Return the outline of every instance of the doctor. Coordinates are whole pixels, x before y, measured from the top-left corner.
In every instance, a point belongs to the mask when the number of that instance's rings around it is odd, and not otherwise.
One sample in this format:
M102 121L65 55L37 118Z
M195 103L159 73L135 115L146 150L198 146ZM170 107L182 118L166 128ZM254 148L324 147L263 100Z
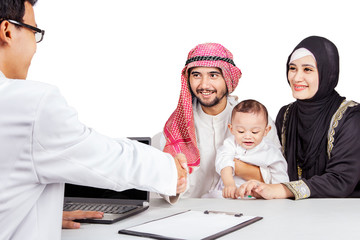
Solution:
M125 139L118 143L78 122L76 111L67 105L65 100L54 86L32 81L25 81L32 58L36 50L36 44L43 39L44 31L38 28L35 21L33 7L37 0L0 0L0 7L0 227L0 239L60 239L64 183L80 184L111 189L120 191L131 188L137 188L172 195L183 191L186 184L186 171L180 166L179 161L184 161L184 156L178 155L174 158L170 155L145 145Z

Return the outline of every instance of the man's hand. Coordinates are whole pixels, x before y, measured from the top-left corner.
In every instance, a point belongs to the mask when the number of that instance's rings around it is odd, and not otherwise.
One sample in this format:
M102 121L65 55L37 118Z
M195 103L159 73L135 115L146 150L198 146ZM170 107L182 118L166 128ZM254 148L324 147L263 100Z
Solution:
M79 219L85 219L90 218L95 219L99 219L103 218L103 212L91 211L82 211L78 210L76 211L63 211L63 217L62 224L62 228L67 229L76 229L80 228L80 223L76 222L72 221L74 220Z
M184 192L186 189L187 183L186 178L187 180L187 160L184 154L177 154L174 158L177 170L178 178L177 187L177 189L176 194Z

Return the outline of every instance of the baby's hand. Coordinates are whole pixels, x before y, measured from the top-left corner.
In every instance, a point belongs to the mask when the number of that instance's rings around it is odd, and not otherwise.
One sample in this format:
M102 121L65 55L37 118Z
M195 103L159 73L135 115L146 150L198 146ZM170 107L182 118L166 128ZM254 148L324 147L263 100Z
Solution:
M228 186L225 186L223 190L223 197L226 198L234 198L235 200L236 196L235 198L235 193L237 188L236 185L232 185Z

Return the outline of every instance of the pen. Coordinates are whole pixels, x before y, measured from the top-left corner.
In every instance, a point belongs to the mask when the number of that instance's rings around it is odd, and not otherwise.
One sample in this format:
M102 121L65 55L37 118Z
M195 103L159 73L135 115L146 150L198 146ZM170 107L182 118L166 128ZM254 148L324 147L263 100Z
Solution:
M241 213L229 212L217 211L213 211L207 210L203 212L205 213L203 214L222 214L231 215L236 217L240 217L244 215Z

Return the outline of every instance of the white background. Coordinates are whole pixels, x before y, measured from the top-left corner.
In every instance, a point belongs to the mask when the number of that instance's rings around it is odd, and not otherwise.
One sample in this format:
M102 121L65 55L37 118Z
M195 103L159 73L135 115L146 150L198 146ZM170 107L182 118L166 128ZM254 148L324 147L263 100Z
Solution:
M58 86L70 105L77 109L81 121L100 132L112 137L127 136L152 136L161 131L167 119L176 107L180 90L180 75L189 51L199 43L210 42L221 43L233 53L235 63L242 71L243 75L234 93L240 100L250 98L257 99L266 105L273 120L281 106L293 101L292 95L286 79L285 66L288 55L301 40L311 35L325 36L336 44L340 54L340 80L336 91L352 100L360 101L359 90L359 69L360 39L359 29L360 19L357 1L321 0L303 1L249 0L163 1L157 0L66 0L58 1L40 0L35 6L35 15L38 26L46 31L44 40L39 45L27 78L48 83Z

